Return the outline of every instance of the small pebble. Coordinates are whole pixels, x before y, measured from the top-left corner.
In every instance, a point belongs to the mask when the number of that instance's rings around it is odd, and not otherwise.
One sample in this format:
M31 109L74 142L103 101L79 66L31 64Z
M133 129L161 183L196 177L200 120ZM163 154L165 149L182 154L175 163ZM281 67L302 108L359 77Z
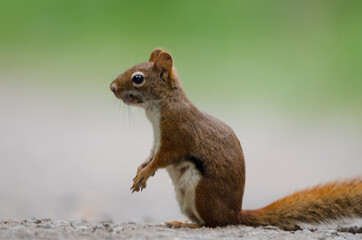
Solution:
M124 228L121 226L119 226L113 229L114 231L114 233L120 234L123 230L124 232Z
M49 224L45 224L47 225L43 225L43 228L46 229L51 229L53 227Z
M37 219L36 218L33 222L36 224L40 224L41 222L41 220Z
M77 230L83 231L83 232L88 230L90 228L86 226L79 226L78 225Z
M54 225L61 226L70 226L71 225L70 222L62 220L58 220L54 222L56 224Z
M94 232L98 230L102 230L106 229L102 226L104 225L98 225L98 224L94 226L92 230L92 232Z
M265 226L264 229L277 230L281 230L277 227L273 226Z
M340 234L340 233L333 229L331 230L326 230L327 233L334 236L339 236Z
M312 232L308 229L303 229L302 232L305 233L310 233Z

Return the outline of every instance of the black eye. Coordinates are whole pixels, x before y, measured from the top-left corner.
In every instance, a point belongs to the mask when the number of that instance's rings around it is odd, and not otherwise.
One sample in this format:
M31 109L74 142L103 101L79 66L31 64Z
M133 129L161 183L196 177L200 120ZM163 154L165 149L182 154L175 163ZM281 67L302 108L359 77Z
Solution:
M137 72L133 74L132 77L132 83L135 87L139 87L143 86L145 82L144 76L143 72L141 75L141 72Z
M135 84L140 84L144 81L144 77L141 75L135 75L132 80Z

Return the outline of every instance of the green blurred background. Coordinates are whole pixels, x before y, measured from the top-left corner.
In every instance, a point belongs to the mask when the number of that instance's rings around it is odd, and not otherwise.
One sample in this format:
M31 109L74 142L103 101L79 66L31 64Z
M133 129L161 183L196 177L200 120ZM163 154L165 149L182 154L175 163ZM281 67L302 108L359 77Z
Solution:
M157 222L181 218L166 171L159 171L155 177L149 180L148 189L140 194L130 194L129 189L137 167L147 156L152 142L152 130L142 111L128 109L115 98L109 89L109 85L116 76L135 64L148 60L152 49L160 47L170 51L187 94L196 105L230 124L240 139L246 156L247 178L244 208L257 208L299 188L340 177L362 174L362 1L258 1L217 0L199 1L185 1L45 0L1 0L0 8L0 217L5 218L47 217L60 218L113 219L119 221Z
M362 29L362 1L143 1L99 1L95 0L79 1L56 0L52 1L23 1L15 0L0 2L0 26L1 30L0 47L1 54L0 59L1 71L10 74L14 72L32 76L32 79L21 79L25 82L37 79L38 84L70 85L81 88L85 84L98 90L118 74L134 64L147 60L151 50L156 47L162 47L172 52L184 85L190 96L206 100L245 104L250 102L267 103L272 107L287 109L294 112L318 112L337 107L360 109L362 101Z

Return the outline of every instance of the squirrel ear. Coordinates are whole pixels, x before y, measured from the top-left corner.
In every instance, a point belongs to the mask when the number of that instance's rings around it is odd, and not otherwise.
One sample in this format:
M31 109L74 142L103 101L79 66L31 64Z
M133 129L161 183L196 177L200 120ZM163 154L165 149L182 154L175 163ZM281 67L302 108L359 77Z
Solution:
M173 64L173 60L171 55L169 53L162 51L163 52L159 53L158 57L156 60L154 64L155 68L163 72L170 73L172 69Z
M159 55L162 51L162 49L159 49L157 48L153 50L150 56L149 61L150 62L155 62L157 59Z

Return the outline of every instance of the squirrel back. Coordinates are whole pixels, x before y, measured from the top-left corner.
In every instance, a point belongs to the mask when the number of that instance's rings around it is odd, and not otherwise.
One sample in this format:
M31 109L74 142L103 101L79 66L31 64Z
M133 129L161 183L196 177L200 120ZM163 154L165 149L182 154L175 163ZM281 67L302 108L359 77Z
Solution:
M168 222L168 226L181 227L194 227L203 226L212 227L239 224L258 226L272 225L289 230L298 229L299 222L312 223L327 222L334 219L350 217L362 217L362 177L333 182L300 191L279 200L263 208L255 210L242 210L242 203L245 181L245 166L243 152L239 141L232 129L225 123L197 109L187 97L174 67L172 56L167 52L156 48L151 54L148 62L139 64L127 70L112 82L111 89L117 97L127 104L144 108L147 116L153 125L154 135L154 142L150 154L138 168L131 190L136 192L145 188L148 178L161 168L166 168L175 186L176 194L181 210L194 223Z

